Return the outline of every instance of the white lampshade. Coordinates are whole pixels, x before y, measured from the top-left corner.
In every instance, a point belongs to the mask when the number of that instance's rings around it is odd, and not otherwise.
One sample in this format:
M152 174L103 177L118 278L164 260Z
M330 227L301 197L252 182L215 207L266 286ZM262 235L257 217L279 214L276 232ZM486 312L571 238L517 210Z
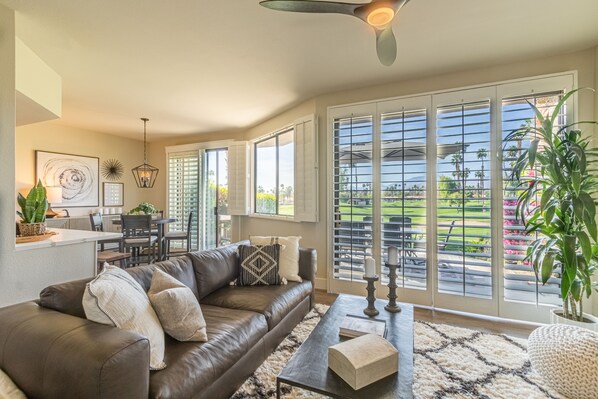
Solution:
M58 204L62 203L63 198L62 195L62 187L56 186L52 186L54 187L46 187L46 191L47 199L50 204Z

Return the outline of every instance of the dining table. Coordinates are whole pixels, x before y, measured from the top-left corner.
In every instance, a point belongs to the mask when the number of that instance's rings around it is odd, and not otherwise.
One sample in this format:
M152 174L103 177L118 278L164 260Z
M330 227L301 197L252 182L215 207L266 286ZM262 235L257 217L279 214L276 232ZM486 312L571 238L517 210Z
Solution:
M172 223L177 222L177 218L169 217L157 216L152 218L152 226L156 227L157 238L158 250L158 261L166 260L166 254L164 242L165 230L165 225ZM119 219L115 219L111 222L115 225L122 225L120 217Z

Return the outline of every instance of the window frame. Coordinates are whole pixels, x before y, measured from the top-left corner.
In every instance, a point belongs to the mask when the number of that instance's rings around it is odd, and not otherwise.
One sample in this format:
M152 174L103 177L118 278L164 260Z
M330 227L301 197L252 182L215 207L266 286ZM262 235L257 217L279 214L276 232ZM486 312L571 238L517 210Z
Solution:
M252 188L251 195L251 217L291 221L295 220L295 210L293 210L293 215L283 215L279 213L280 185L279 187L280 177L280 147L279 140L281 135L291 133L293 134L293 144L295 147L295 124L290 124L264 136L260 137L250 142L252 146L251 157L252 162L251 169ZM258 145L274 138L275 139L276 159L276 176L275 199L275 213L265 213L257 211L257 195L258 181L257 176L258 154ZM293 167L294 178L296 173L296 163ZM296 148L294 148L293 152L295 157Z

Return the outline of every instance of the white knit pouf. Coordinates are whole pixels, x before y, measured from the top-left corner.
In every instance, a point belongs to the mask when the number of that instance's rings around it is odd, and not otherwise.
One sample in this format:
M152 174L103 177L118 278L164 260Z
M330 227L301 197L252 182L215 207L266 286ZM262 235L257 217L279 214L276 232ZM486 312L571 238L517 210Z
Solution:
M532 367L540 374L548 385L566 397L573 399L596 399L598 395L598 333L582 328L566 325L547 325L534 330L529 337L527 350Z

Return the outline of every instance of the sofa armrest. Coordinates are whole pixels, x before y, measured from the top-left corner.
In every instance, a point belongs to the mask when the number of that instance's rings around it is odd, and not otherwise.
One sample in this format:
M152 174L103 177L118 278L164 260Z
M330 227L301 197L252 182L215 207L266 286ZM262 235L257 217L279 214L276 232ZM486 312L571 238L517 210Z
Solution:
M299 259L299 274L302 279L311 281L312 285L311 302L311 307L315 306L315 289L317 266L317 252L315 249L307 248L300 248L299 250L300 254Z
M0 309L0 366L29 398L115 398L119 397L136 398L147 398L149 389L149 341L140 335L41 307L34 302L27 302Z

